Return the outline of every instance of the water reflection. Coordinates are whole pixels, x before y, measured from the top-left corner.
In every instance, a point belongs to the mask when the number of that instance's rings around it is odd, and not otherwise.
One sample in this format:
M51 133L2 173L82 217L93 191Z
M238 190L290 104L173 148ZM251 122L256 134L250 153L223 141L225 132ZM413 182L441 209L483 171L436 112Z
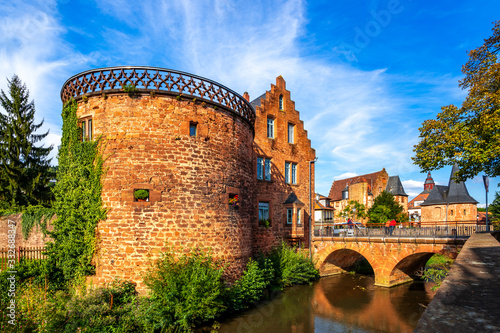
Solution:
M431 285L420 282L398 286L390 289L373 286L373 278L362 276L346 274L323 278L312 286L297 286L286 289L284 293L276 297L273 301L263 303L256 308L222 323L220 332L245 333L270 332L274 333L289 332L295 333L322 332L412 332L426 305L430 302L433 294L430 289Z

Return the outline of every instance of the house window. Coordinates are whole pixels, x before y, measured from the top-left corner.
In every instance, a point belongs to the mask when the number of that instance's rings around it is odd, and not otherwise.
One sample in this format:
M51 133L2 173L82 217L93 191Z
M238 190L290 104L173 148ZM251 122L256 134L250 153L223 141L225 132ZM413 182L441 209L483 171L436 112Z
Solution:
M466 216L466 209L463 210L463 215Z
M300 225L301 225L302 221L301 223L301 210L299 207L297 210L297 224Z
M271 160L267 158L257 157L257 179L270 181L271 179Z
M87 141L92 140L92 131L93 133L92 119L93 118L89 117L80 120L80 124L82 139L82 141Z
M190 125L190 136L192 137L196 137L197 135L197 123L195 123L191 122Z
M274 138L274 119L270 118L268 118L267 121L267 137L270 138Z
M279 98L279 110L283 111L284 109L283 99L283 95L280 95Z
M294 142L294 125L290 123L288 123L288 143L289 143L293 144Z
M285 182L289 184L297 184L297 163L285 162Z
M269 221L269 202L259 202L259 221Z
M452 209L450 212L450 216L453 216L454 215L454 211Z
M289 208L287 210L287 224L292 224L293 220L293 209Z

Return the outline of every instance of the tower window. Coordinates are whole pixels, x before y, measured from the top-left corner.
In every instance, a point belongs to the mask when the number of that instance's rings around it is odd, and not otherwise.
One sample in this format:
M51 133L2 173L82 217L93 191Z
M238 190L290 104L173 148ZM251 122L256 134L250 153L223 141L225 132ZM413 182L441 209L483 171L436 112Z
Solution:
M82 141L87 141L92 140L93 134L92 136L93 130L92 117L88 117L80 119L81 137Z
M197 123L195 123L191 122L190 125L190 136L195 137L197 136Z
M279 98L279 110L282 111L284 110L283 95L280 95Z

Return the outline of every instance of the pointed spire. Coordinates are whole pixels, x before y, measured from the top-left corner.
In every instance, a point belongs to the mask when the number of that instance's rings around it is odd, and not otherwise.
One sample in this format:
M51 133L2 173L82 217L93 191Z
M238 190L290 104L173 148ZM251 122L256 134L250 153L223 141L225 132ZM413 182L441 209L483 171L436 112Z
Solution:
M454 176L459 170L458 165L454 163L451 173L449 181L447 195L446 200L451 203L478 203L475 199L470 196L466 187L465 182L461 181L455 181Z
M428 172L427 179L425 180L424 187L424 191L431 191L434 187L435 184L430 172Z

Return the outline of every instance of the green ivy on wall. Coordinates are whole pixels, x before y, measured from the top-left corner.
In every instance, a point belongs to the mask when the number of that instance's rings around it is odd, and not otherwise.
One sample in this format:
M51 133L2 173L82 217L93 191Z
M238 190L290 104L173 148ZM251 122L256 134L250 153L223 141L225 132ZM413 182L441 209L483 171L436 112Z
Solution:
M63 134L58 155L59 168L57 174L57 180L54 190L55 199L53 210L57 217L53 223L54 230L49 233L54 241L47 244L47 253L50 264L57 266L50 268L60 270L65 281L70 281L94 274L95 268L91 263L96 247L96 227L99 221L106 218L106 211L103 207L101 196L103 169L103 159L99 151L99 140L91 141L82 141L76 113L77 109L77 102L72 100L63 107Z

